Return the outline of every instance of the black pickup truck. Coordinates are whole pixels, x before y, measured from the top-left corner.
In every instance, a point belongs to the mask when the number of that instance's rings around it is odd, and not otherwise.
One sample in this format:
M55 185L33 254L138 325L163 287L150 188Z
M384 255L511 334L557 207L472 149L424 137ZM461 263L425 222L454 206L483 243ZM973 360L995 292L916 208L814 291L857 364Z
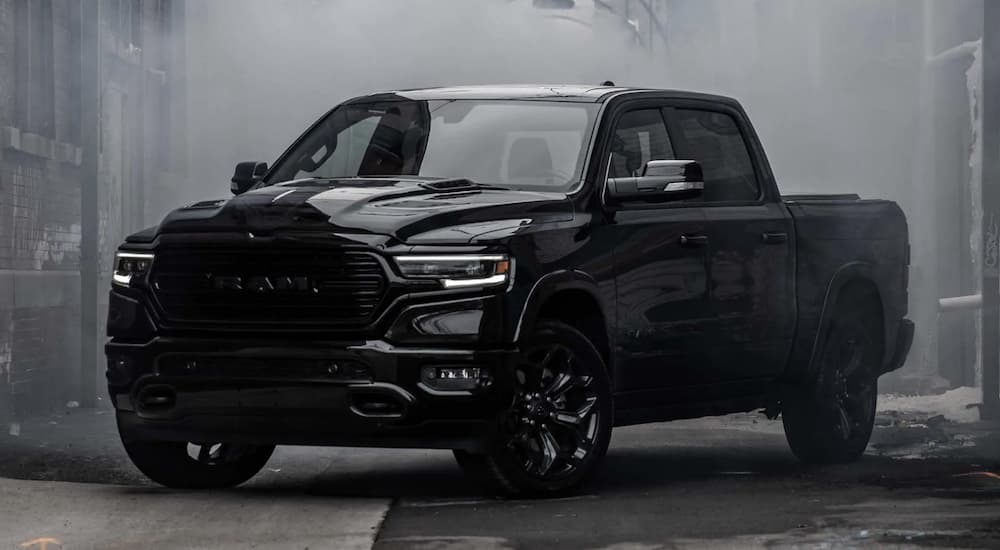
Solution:
M872 432L879 376L902 366L912 341L913 324L906 319L909 252L907 222L896 203L848 196L781 196L761 144L737 100L686 92L614 87L509 86L419 89L349 99L321 118L274 163L239 163L232 181L233 198L199 203L172 212L159 225L129 237L116 256L108 319L107 378L124 447L141 472L167 486L195 488L233 486L256 475L278 444L452 448L461 467L503 493L545 495L574 490L594 472L606 452L613 427L762 409L773 418L781 415L791 449L801 460L817 463L850 461L862 455Z

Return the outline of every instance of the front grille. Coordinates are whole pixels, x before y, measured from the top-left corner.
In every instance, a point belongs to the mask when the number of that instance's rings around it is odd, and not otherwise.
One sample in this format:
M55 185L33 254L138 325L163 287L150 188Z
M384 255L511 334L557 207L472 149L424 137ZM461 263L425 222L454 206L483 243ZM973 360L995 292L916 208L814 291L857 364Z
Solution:
M169 250L157 252L150 276L154 296L163 316L169 323L236 326L270 326L333 325L346 328L359 328L372 321L386 292L387 284L381 263L372 253L362 251L333 249L305 250L291 249L285 250L250 249L244 250Z

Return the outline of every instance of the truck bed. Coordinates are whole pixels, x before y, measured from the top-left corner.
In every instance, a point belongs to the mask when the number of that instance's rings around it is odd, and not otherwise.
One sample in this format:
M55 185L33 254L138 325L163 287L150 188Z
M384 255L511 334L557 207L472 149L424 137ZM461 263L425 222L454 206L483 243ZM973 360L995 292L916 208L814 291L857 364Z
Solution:
M852 273L862 272L877 285L883 302L885 365L890 362L898 328L898 320L906 316L908 303L907 291L909 255L908 227L903 211L895 202L884 200L860 200L857 195L791 195L783 198L793 219L796 236L796 291L799 308L799 321L791 357L792 364L809 361L821 324L828 293L836 292L838 281Z

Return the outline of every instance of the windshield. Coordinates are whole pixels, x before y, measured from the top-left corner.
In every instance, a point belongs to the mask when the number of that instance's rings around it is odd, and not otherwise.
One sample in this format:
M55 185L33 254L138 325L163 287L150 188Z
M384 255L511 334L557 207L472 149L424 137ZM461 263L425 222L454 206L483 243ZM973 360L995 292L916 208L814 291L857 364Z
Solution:
M333 178L415 176L433 178L465 178L478 183L545 191L568 191L581 180L586 152L598 106L594 104L530 101L441 100L437 101L389 101L345 105L336 109L311 131L278 162L268 179L269 184L304 178Z

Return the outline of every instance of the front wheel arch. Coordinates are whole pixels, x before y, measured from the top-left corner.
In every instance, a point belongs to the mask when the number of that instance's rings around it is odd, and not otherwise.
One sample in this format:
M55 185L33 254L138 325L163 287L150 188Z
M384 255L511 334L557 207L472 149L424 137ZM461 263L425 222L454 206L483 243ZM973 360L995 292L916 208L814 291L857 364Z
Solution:
M601 296L597 281L589 275L580 271L572 270L555 272L541 279L534 285L524 306L515 331L515 342L520 344L526 336L531 334L539 324L547 320L552 320L568 324L585 335L599 351L612 382L616 379L613 354L614 344L613 318L609 314Z

